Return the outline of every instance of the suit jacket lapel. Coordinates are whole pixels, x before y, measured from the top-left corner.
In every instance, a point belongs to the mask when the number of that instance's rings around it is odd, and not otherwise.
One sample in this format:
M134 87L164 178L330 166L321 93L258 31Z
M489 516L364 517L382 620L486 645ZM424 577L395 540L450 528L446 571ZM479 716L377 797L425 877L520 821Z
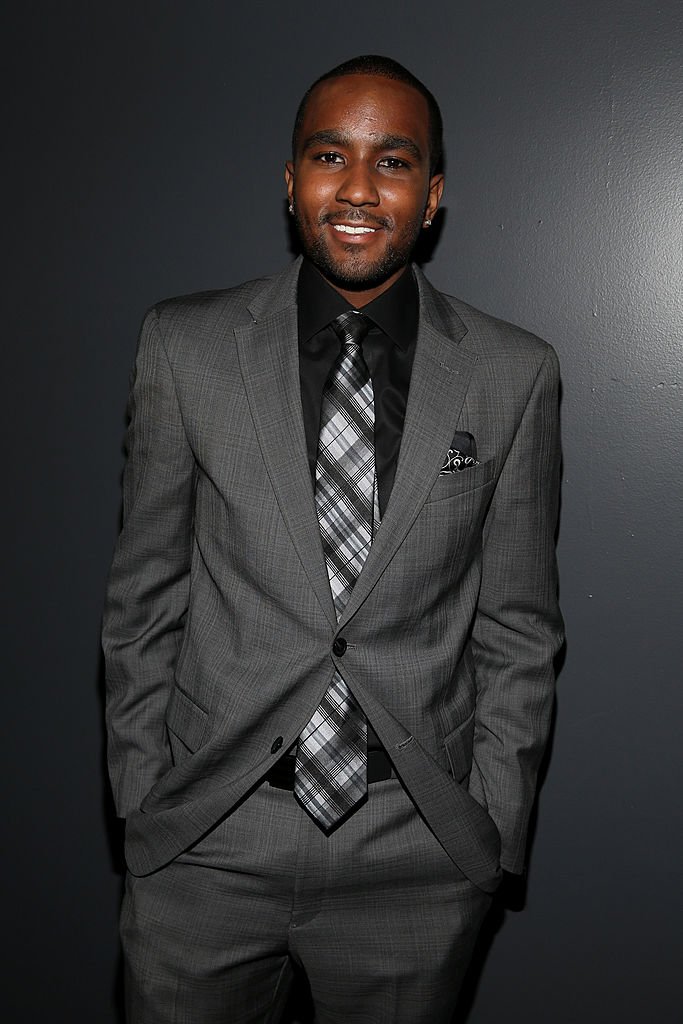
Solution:
M242 375L260 446L280 509L308 579L331 625L337 625L320 538L306 449L301 405L297 335L296 287L300 263L298 259L279 276L271 280L249 306L253 323L235 329ZM463 322L417 270L420 299L420 322L400 454L392 494L379 531L339 624L353 615L371 591L410 528L436 479L454 432L477 357L459 343L467 332Z
M336 619L322 549L307 455L301 403L297 333L296 287L300 263L298 259L285 272L274 279L249 306L253 324L235 329L242 375L261 450L281 512L306 574L327 617L336 627Z
M341 619L341 624L354 614L370 592L406 535L436 480L454 433L477 357L459 343L466 333L465 325L420 273L416 271L420 297L420 316L417 342L396 477L387 509L367 559Z

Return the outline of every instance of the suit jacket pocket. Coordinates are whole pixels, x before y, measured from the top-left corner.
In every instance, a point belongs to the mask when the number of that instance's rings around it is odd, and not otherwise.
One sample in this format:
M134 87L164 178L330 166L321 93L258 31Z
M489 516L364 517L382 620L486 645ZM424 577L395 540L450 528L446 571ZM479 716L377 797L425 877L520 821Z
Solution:
M201 746L205 735L208 721L208 714L206 710L197 704L182 690L176 684L170 699L166 715L166 725L170 741L174 764L178 764Z
M427 502L433 502L450 498L475 489L486 484L492 479L495 467L495 459L491 459L476 466L456 472L439 475L427 498Z
M471 769L473 748L474 728L474 710L468 718L445 737L444 744L452 776L459 783L463 783L468 777Z

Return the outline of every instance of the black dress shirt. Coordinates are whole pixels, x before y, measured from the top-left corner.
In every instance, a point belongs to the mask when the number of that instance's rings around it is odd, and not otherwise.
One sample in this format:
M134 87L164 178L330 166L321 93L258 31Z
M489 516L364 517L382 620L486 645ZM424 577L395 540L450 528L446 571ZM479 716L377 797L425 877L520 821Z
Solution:
M400 448L418 327L419 305L417 286L411 268L407 269L390 288L361 311L372 320L372 327L362 343L363 352L373 383L375 414L375 455L380 515L384 515L393 485ZM352 306L331 286L308 261L304 260L299 274L297 300L300 379L303 414L309 462L314 489L322 397L325 382L340 351L340 339L329 323ZM381 749L380 741L368 722L368 749Z
M375 454L380 514L384 515L393 485L399 453L417 335L419 304L417 286L412 272L409 267L389 289L361 310L373 323L361 347L373 382L375 413ZM308 261L304 260L299 275L297 300L300 378L303 413L309 463L314 486L323 387L340 350L340 340L330 324L337 316L353 307L332 287Z

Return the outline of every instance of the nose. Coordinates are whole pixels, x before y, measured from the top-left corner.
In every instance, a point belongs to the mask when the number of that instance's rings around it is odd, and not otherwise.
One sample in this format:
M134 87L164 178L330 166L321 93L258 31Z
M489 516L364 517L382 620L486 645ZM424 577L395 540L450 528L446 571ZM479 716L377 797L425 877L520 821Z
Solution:
M378 206L380 199L379 194L373 177L372 168L359 160L348 165L340 181L336 196L337 202L346 203L354 207L371 206Z

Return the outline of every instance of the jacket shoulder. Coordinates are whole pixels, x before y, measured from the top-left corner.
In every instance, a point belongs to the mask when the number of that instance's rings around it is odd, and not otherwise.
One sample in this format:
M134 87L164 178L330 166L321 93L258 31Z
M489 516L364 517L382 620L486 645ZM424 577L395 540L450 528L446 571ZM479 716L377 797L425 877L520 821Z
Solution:
M533 333L515 324L496 317L473 306L459 298L438 290L419 272L418 281L425 309L429 312L431 322L447 336L457 334L460 338L459 344L479 357L526 357L538 366L545 361L556 364L557 358L551 345Z
M474 345L484 353L493 355L496 351L534 354L541 359L554 357L554 350L549 343L532 332L513 323L494 316L475 307L455 297L441 293L443 299L466 326L468 347Z
M196 329L203 325L210 326L220 320L228 320L233 326L250 322L249 305L273 281L275 277L262 277L245 282L229 288L203 291L164 299L154 304L148 312L148 316L155 316L163 331L190 326Z
M273 312L295 301L298 265L294 263L278 274L251 280L230 288L197 292L166 299L158 302L148 310L141 329L140 345L144 346L160 344L171 361L202 358L215 349L225 350L234 340L236 330L253 324L261 313Z

